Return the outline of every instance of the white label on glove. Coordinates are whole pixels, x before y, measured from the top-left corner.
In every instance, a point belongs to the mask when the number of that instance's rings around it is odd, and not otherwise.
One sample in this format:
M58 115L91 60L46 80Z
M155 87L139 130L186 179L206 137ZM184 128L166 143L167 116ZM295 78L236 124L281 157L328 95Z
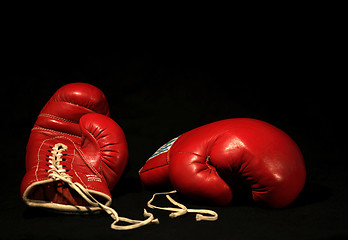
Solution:
M96 175L88 174L86 175L85 175L87 179L87 181L89 181L102 182L101 178L100 178Z
M158 149L149 159L153 158L165 152L169 151L169 150L174 143L179 137L177 137L173 139L168 142Z

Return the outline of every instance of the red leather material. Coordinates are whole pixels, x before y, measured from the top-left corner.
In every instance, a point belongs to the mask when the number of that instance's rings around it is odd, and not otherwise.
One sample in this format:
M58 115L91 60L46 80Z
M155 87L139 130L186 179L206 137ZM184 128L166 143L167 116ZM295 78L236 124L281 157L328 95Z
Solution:
M157 150L147 161L145 165L141 168L139 172L142 184L146 187L153 190L158 189L165 189L171 187L169 176L169 151L168 151L178 138L174 138L164 145Z
M168 152L166 152L161 154L156 157L149 159L144 166L139 172L143 186L147 187L147 188L155 190L156 189L165 189L169 187L170 185L169 175L169 171Z
M65 85L59 89L55 93L44 107L40 113L47 113L67 119L78 121L83 114L90 112L94 112L102 114L108 116L110 115L108 103L102 91L92 85L84 83L74 83Z
M285 207L294 201L304 186L306 174L305 164L300 150L294 141L281 130L267 123L257 120L240 118L242 119L228 119L208 124L190 131L180 136L167 152L169 165L167 177L175 189L184 196L194 200L204 201L220 205L228 205L234 197L240 195L240 185L234 184L241 180L250 190L253 200L258 204L276 208ZM156 157L151 160L151 170L147 170L145 175L140 171L140 177L146 187L153 183L158 184L162 181L157 178ZM142 169L149 169L147 162Z
M66 171L65 173L71 176L71 181L80 184L94 195L98 199L111 202L111 196L110 191L115 185L124 171L128 158L128 150L126 140L122 129L109 116L108 104L104 95L99 89L89 84L81 83L74 83L63 86L55 93L41 111L33 128L27 145L26 162L26 172L21 185L21 194L25 199L28 204L39 201L56 203L68 205L86 205L83 199L79 199L79 195L69 187L67 183L53 178L49 176L52 163L49 162L51 156L58 156L60 164ZM58 146L63 144L67 149L60 149L58 154L53 153L54 146Z

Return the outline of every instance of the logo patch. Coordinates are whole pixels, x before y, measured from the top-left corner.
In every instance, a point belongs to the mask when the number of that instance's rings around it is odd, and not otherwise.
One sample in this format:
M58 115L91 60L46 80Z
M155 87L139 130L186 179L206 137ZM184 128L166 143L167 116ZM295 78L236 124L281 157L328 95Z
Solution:
M179 137L177 137L173 139L168 142L158 149L149 159L153 158L165 152L169 151L169 150L174 143L178 138Z

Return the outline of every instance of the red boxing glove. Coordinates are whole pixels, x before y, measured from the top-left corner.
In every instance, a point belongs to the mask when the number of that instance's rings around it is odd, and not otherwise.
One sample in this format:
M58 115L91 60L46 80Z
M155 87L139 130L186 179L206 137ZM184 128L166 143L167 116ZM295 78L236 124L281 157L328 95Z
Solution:
M109 117L109 109L108 104L102 92L94 86L83 83L72 83L64 86L57 91L41 111L31 133L27 147L26 162L27 172L22 182L21 193L24 200L29 206L50 208L62 211L87 211L100 210L100 207L92 207L63 181L59 177L68 179L72 182L77 182L83 186L105 205L111 205L110 191L116 184L123 172L127 163L128 151L126 140L122 129Z
M241 118L218 121L192 130L171 141L162 147L148 160L139 173L143 186L151 188L163 188L169 184L182 195L193 200L203 201L220 205L228 205L233 198L241 194L240 182L244 182L242 188L250 190L253 200L258 204L275 208L285 207L294 201L304 186L306 174L304 161L300 150L294 141L281 130L267 123L258 120Z
M127 219L119 217L113 209L109 207L112 200L110 192L118 181L126 166L128 158L128 149L125 136L119 125L110 118L108 104L104 95L99 89L89 84L81 83L73 83L61 87L52 97L41 111L33 128L27 145L26 162L26 172L21 185L21 195L26 204L33 207L41 207L66 212L90 212L104 210L108 212L115 220L111 227L115 229L129 229L146 224L141 221ZM139 224L130 226L117 226L116 222L120 220ZM149 222L153 221L148 213Z

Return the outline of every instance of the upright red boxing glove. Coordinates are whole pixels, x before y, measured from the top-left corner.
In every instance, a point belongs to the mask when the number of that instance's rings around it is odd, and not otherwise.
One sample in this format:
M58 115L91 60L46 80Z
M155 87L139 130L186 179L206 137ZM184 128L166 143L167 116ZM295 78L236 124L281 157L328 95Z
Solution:
M120 126L109 117L109 108L105 96L98 88L86 83L73 83L61 87L51 98L41 111L33 128L27 145L26 162L26 172L21 185L21 195L26 204L32 207L39 207L51 209L63 212L91 212L105 210L116 220L111 227L115 229L125 229L124 226L117 226L116 222L120 220L124 221L128 219L118 217L117 213L110 206L112 199L110 192L118 181L126 166L128 158L128 149L125 136ZM132 223L141 221L131 220Z
M190 131L172 140L157 151L145 164L139 172L144 187L162 189L170 185L182 195L190 199L221 205L228 205L233 198L241 194L241 189L250 191L253 200L260 205L276 208L285 207L294 201L304 186L306 174L304 161L300 150L294 141L281 130L267 123L258 120L241 118L224 120L205 125Z

